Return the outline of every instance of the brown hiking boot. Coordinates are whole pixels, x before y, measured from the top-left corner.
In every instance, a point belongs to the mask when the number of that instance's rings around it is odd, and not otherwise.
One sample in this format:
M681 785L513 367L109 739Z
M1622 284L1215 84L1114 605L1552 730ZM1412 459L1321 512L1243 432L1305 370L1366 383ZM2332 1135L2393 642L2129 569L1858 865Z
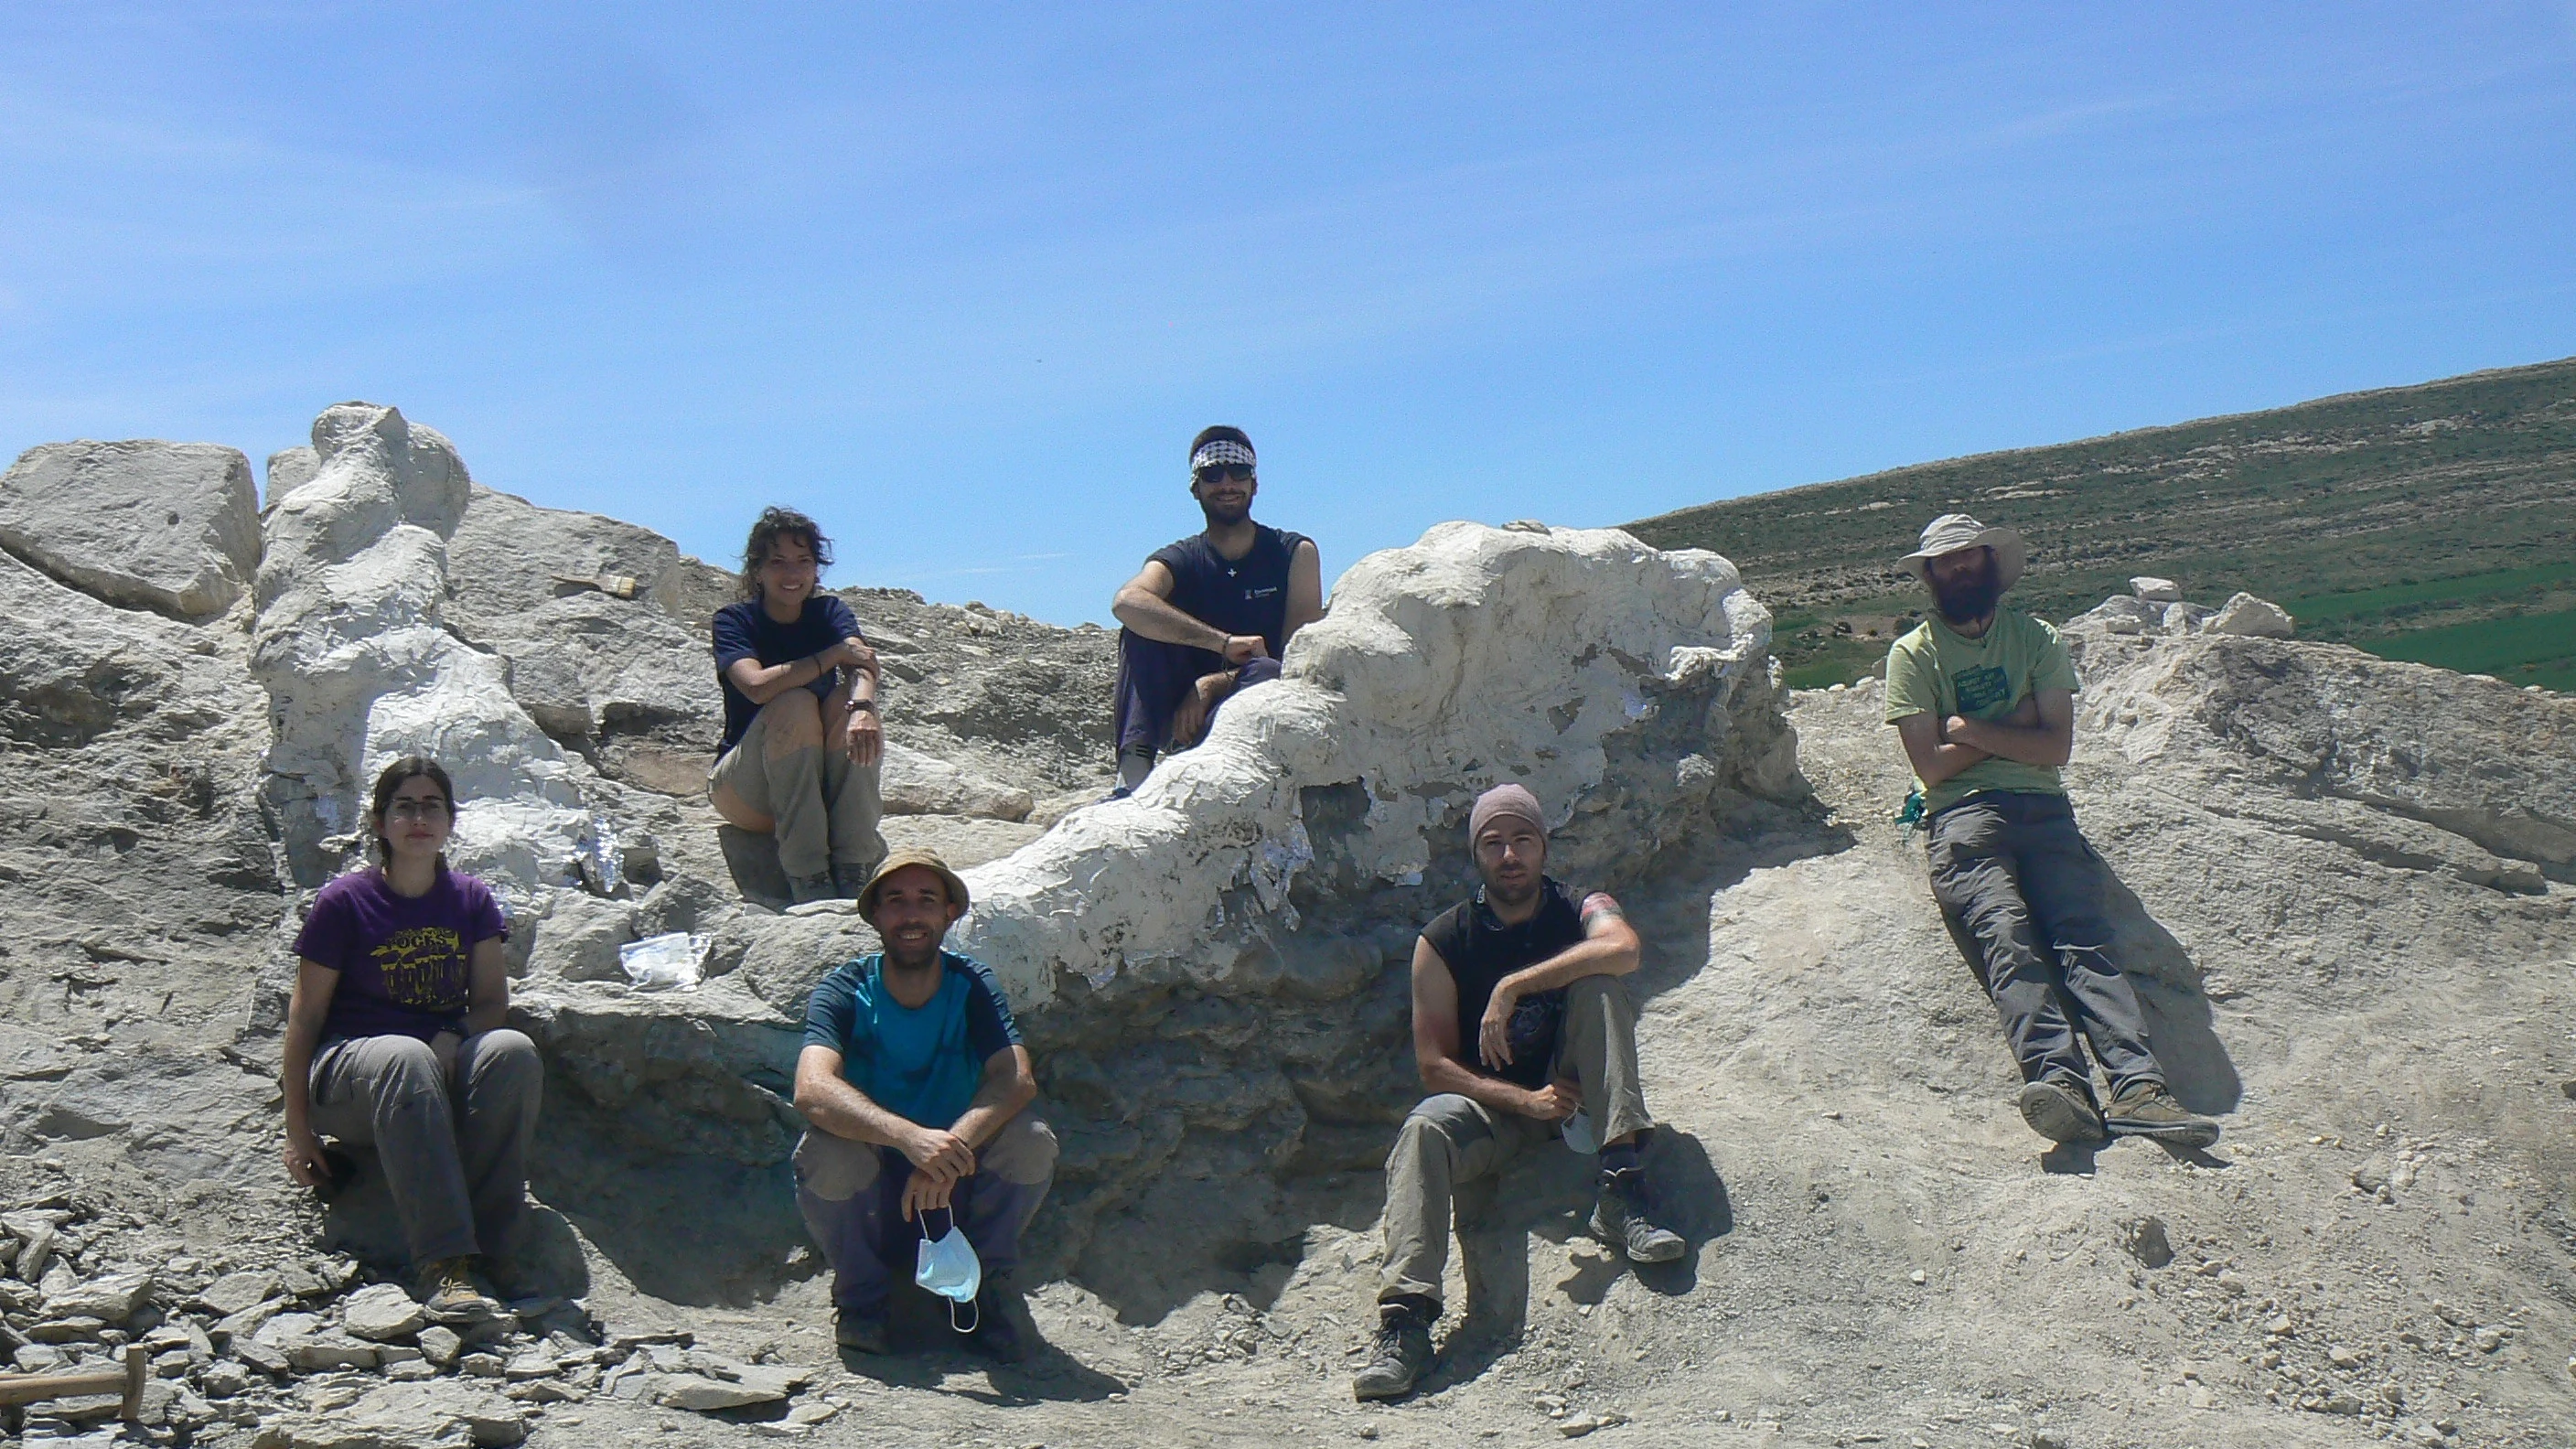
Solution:
M2104 1115L2104 1127L2114 1135L2140 1136L2186 1148L2205 1148L2217 1142L2221 1128L2214 1120L2189 1112L2173 1097L2163 1082L2152 1079L2140 1079L2125 1086L2113 1097Z
M2096 1143L2105 1139L2104 1124L2085 1086L2061 1075L2027 1083L2021 1090L2017 1104L2027 1124L2038 1134L2060 1144Z
M461 1256L435 1261L422 1274L420 1295L424 1316L434 1323L450 1327L482 1324L500 1316L502 1306L484 1293L475 1280L473 1259Z

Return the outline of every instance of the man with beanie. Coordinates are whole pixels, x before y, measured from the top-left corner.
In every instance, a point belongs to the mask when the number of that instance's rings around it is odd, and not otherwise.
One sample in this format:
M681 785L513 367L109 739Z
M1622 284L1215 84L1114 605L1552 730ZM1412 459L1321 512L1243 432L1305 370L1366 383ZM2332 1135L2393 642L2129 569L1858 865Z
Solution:
M1638 968L1640 944L1616 902L1606 893L1570 888L1546 876L1546 828L1537 799L1520 784L1485 791L1472 808L1468 835L1482 887L1424 928L1414 950L1412 1016L1416 1062L1429 1096L1410 1112L1387 1161L1380 1319L1369 1361L1353 1379L1356 1398L1385 1399L1409 1394L1431 1363L1430 1328L1440 1313L1454 1192L1463 1183L1499 1174L1514 1155L1543 1143L1579 1112L1585 1121L1567 1129L1569 1144L1586 1151L1597 1140L1600 1178L1591 1231L1633 1261L1652 1264L1681 1257L1685 1241L1651 1221L1640 1153L1653 1126L1639 1084L1633 1004L1621 979Z
M905 1224L934 1239L953 1229L964 1236L982 1270L972 1333L976 1347L1001 1360L1016 1361L1027 1353L1013 1277L1022 1232L1046 1194L1058 1149L1052 1131L1025 1109L1036 1094L1033 1066L998 982L984 964L941 948L947 931L968 909L967 886L935 853L908 849L887 858L857 896L858 911L879 933L884 950L849 962L823 978L811 995L793 1102L809 1125L793 1156L800 1210L833 1269L837 1343L865 1353L885 1353L892 1263L915 1241Z
M1257 488L1255 457L1247 435L1236 427L1212 426L1199 433L1190 447L1190 490L1207 521L1204 531L1157 550L1113 599L1113 613L1122 625L1114 726L1120 783L1112 799L1126 795L1148 775L1159 751L1196 745L1221 703L1242 688L1276 678L1288 639L1323 613L1318 549L1311 539L1253 522L1249 513Z
M2219 1125L2177 1103L2148 1044L2143 1012L2113 953L2108 870L2077 827L2059 773L2071 754L2076 676L2058 631L2025 612L1999 609L1999 600L2023 574L2028 550L2019 532L1951 513L1933 520L1901 565L1926 588L1934 608L1924 623L1892 644L1887 663L1885 720L1896 727L1922 792L1931 887L1950 935L1996 1006L2025 1080L2017 1105L2031 1128L2058 1143L2093 1142L2111 1134L2144 1136L2195 1149L2215 1142ZM2109 1079L2108 1107L2097 1103L2079 1030Z

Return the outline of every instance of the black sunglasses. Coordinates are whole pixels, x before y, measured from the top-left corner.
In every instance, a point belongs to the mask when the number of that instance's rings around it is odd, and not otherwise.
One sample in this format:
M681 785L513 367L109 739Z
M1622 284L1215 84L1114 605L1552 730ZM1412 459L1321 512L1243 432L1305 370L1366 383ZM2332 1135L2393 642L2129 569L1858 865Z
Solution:
M1195 476L1198 482L1205 483L1220 481L1252 481L1256 473L1251 465L1224 463L1204 465L1196 471Z

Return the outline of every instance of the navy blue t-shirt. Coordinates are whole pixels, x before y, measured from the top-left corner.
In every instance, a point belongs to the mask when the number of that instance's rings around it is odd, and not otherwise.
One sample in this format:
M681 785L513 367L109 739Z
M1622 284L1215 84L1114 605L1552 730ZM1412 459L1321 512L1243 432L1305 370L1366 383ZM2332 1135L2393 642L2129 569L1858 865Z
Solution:
M946 1129L967 1109L980 1085L985 1061L1022 1040L1001 988L986 966L972 958L942 950L942 984L921 1008L904 1007L885 985L881 952L852 960L822 978L810 996L805 1043L841 1053L844 1078L880 1106L920 1125Z
M808 597L797 621L783 624L771 619L758 601L740 601L717 610L712 623L713 654L724 702L725 729L718 755L733 748L747 731L759 707L737 689L725 673L733 662L749 658L765 668L817 654L846 638L864 638L854 615L842 598L828 593ZM806 686L819 698L829 697L835 686L835 673L828 670Z
M1226 560L1202 532L1172 543L1149 556L1149 562L1163 563L1175 581L1169 601L1178 610L1230 635L1259 635L1265 642L1268 658L1279 659L1283 653L1289 574L1296 548L1307 541L1302 535L1257 524L1254 545L1242 559ZM1188 647L1187 667L1179 675L1190 677L1235 669L1213 652Z

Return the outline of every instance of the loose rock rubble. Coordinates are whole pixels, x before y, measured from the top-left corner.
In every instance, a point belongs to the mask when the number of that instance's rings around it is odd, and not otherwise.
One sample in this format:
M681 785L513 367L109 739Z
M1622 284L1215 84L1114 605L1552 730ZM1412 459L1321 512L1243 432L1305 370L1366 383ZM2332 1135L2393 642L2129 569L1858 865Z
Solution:
M152 1351L144 1424L118 1429L112 1397L35 1406L25 1437L279 1446L813 1439L856 1444L1773 1442L1831 1444L2553 1445L2576 1414L2576 1227L2563 1210L2576 980L2576 705L2280 636L2257 600L2206 608L2146 587L2068 624L2087 684L2072 785L2087 832L2138 898L2122 925L2178 1092L2229 1123L2207 1161L2118 1147L2083 1161L2044 1159L2009 1108L2010 1069L1891 819L1905 782L1872 685L1784 697L1766 668L1760 608L1713 557L1657 554L1614 532L1456 526L1354 567L1286 673L1130 801L1103 807L1113 636L887 590L846 590L887 665L890 837L954 851L986 904L960 935L1012 981L1066 1154L1024 1275L1047 1354L1024 1370L976 1365L933 1312L899 1323L900 1359L845 1361L785 1177L797 1017L813 975L872 941L837 907L768 912L734 890L702 792L714 712L701 629L731 579L628 524L542 509L472 482L446 440L382 407L346 405L273 466L259 587L211 615L169 609L45 567L43 542L0 542L0 599L25 626L0 639L0 875L13 897L0 955L0 1353L22 1372ZM276 1164L275 1035L297 903L347 852L359 759L323 759L326 714L369 752L430 739L485 771L477 860L510 902L516 1015L549 1058L529 1277L504 1320L463 1330L419 1322L373 1163L326 1206L286 1186ZM1415 1092L1401 1031L1410 931L1463 880L1458 802L1494 778L1528 778L1569 811L1560 868L1618 891L1649 945L1637 982L1649 1098L1666 1122L1647 1169L1683 1210L1693 1253L1666 1275L1633 1274L1580 1234L1582 1165L1539 1152L1463 1228L1436 1378L1413 1404L1354 1406L1346 1386L1375 1271L1376 1163ZM617 948L665 932L706 939L697 990L635 990ZM229 473L210 468L182 516L225 517Z

